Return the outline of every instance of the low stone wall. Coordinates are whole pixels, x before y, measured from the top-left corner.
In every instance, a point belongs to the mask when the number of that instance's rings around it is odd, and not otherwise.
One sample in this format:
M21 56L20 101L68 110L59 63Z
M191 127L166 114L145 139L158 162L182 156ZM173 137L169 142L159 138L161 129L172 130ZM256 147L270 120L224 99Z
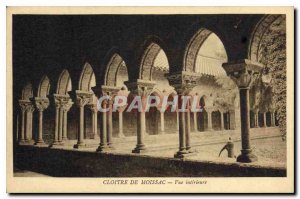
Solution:
M19 146L15 148L14 162L15 168L33 171L56 177L224 177L232 177L253 176L257 177L272 176L281 177L286 176L286 169L280 168L269 168L244 164L234 163L220 163L185 160L181 160L170 158L162 158L131 154L101 154L94 152L68 150L44 148L40 148L31 146Z

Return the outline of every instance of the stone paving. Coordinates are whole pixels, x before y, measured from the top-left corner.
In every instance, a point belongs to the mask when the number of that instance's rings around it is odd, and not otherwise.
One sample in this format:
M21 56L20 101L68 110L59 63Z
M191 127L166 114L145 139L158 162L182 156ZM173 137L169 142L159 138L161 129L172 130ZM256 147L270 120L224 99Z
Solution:
M240 154L240 130L225 130L223 131L201 132L191 132L191 143L192 149L196 152L191 156L185 159L188 160L210 161L224 163L234 163L236 162L235 158L227 158L227 153L225 150L219 158L218 156L219 152L224 145L228 140L229 137L231 137L235 145L234 149L235 155ZM259 161L251 164L256 165L282 167L286 167L286 142L281 140L279 129L276 127L270 127L266 128L252 128L250 131L252 141L251 142L254 152L259 156ZM148 149L147 152L140 155L173 158L174 154L178 149L179 142L178 133L171 133L173 134L155 135L149 135L145 136L145 143ZM113 138L113 149L107 153L132 154L132 150L136 144L136 136L130 136L132 137L118 138ZM100 140L99 139L86 139L85 142L88 147L79 150L86 151L96 151ZM75 140L70 140L66 142L64 146L59 146L55 148L62 148L66 150L77 150L79 149L73 149L73 145L78 141Z

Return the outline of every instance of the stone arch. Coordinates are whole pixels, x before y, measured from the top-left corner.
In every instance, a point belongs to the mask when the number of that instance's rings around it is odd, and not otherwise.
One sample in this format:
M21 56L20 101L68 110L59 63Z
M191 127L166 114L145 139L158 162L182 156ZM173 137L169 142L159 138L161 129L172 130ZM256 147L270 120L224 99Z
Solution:
M152 81L153 79L152 75L154 67L155 67L159 70L165 71L165 72L169 71L169 60L165 49L165 45L157 38L152 38L147 41L144 49L140 60L139 67L139 79L142 79ZM163 66L158 67L154 65L157 57L161 57L160 56L164 59L166 59L166 63L164 64L168 66L162 67Z
M72 90L71 78L70 77L68 70L64 69L66 70L63 70L59 77L57 85L57 90L56 92L57 94L68 95L68 92Z
M183 63L183 70L185 71L192 72L196 72L211 75L217 76L221 75L225 76L227 74L226 73L222 67L222 63L227 62L228 59L225 47L222 41L217 34L205 28L200 28L192 37L189 41L186 47L184 52ZM211 49L210 46L206 45L207 41L212 40L212 39L221 41L219 42L223 48L225 52L224 60L219 60L213 56L207 55L200 55L203 46L207 49ZM218 61L218 64L214 63Z
M31 100L29 99L33 97L33 90L32 85L29 81L24 87L22 91L22 100Z
M283 17L283 15L266 15L260 20L254 29L254 30L252 34L248 49L248 59L253 60L251 61L259 62L259 52L263 38L269 27L277 20Z
M114 53L111 57L107 64L106 63L106 68L104 80L104 85L111 86L118 86L122 87L123 86L123 82L128 80L128 72L126 64L122 57L117 53Z
M93 69L89 63L86 63L83 68L82 72L81 73L79 84L79 90L86 91L92 91L92 87L96 86L96 82L95 75Z
M46 98L48 96L50 88L50 81L48 77L47 76L43 76L43 77L40 82L39 85L38 90L38 94L37 92L38 97Z

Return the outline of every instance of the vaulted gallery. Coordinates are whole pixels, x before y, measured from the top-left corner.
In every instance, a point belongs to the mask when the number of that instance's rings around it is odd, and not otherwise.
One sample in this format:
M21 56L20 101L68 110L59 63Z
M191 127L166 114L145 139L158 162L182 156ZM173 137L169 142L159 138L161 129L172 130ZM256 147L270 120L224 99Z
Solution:
M16 144L27 144L39 146L56 147L72 146L75 150L85 148L92 148L98 152L112 151L120 145L130 144L133 153L141 153L153 144L146 141L152 136L167 138L168 135L177 135L179 144L175 157L182 157L188 153L192 153L192 143L199 134L207 132L214 134L240 129L243 120L249 120L250 128L273 127L278 124L272 97L262 102L258 96L272 96L272 85L259 80L253 87L243 85L238 79L242 76L261 72L259 68L263 68L266 59L262 49L266 47L265 35L270 34L269 27L284 20L283 15L232 15L228 16L208 15L187 15L165 16L161 15L121 16L117 15L109 16L57 16L41 16L38 20L32 16L16 16L14 22L15 28L14 57L14 112L14 140ZM149 111L128 111L129 105L138 95L145 104L152 102L147 99L165 98L171 103L177 96L179 104L182 103L181 96L190 96L202 110L194 113L190 108L185 112L173 111L170 104L165 110L160 104L150 107ZM113 104L116 96L125 96L128 104L113 110ZM244 108L241 91L241 87L245 87L250 97L249 108ZM99 108L110 108L109 112L100 112ZM104 96L108 97L99 103L99 99ZM135 140L134 144L126 142L129 140ZM28 68L24 71L18 69L23 67ZM27 24L27 29L20 24Z

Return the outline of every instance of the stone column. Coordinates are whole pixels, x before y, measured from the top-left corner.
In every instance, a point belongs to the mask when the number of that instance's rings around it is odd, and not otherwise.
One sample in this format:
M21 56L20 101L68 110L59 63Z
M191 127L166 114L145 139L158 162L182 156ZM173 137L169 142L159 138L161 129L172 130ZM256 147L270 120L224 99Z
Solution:
M167 75L167 79L168 79L170 85L174 87L176 91L178 96L179 128L179 150L175 153L174 157L177 158L183 158L191 154L191 150L190 149L191 147L189 138L190 128L190 115L186 115L191 113L189 112L183 112L182 108L186 108L187 107L182 107L183 101L182 97L188 95L192 89L197 84L201 77L199 74L187 72L185 71L180 71L182 72L172 73ZM189 105L188 108L189 110Z
M67 117L68 111L69 111L73 104L74 103L70 100L62 106L63 112L63 122L62 137L62 143L63 143L68 140L67 133L67 129L68 121Z
M176 119L177 119L176 121L177 123L176 122L177 132L179 132L179 113L180 112L176 111Z
M119 129L118 136L119 138L124 137L125 137L125 136L123 132L123 110L119 110L118 112L119 116Z
M194 132L198 132L198 123L197 116L197 112L193 112L193 116L194 126Z
M165 134L165 124L164 121L165 123L164 118L164 114L165 112L161 110L160 113L160 134Z
M254 123L254 127L257 128L259 127L258 115L259 113L257 109L254 113L254 121L255 119Z
M112 110L113 100L112 98L108 100L108 105L109 111L107 113L107 143L109 147L113 147L112 136L113 138L113 131L112 116Z
M224 115L223 111L220 111L221 119L221 130L224 130Z
M208 119L207 120L208 122L207 131L213 131L212 124L212 110L210 109L206 109Z
M266 128L267 126L267 121L266 112L264 112L263 115L263 127Z
M61 108L60 102L56 101L55 105L56 109L55 116L55 129L54 140L51 146L53 146L51 147L61 144L58 142L59 130L59 114L60 106Z
M93 139L94 139L98 138L97 129L97 115L98 111L97 104L91 104L89 107L92 113L92 123Z
M77 144L74 145L75 150L76 149L83 148L85 147L84 138L84 109L85 105L89 102L92 95L92 93L88 93L80 91L76 91L76 103L79 108L80 112L79 123L79 128Z
M30 102L26 107L26 125L25 140L26 142L30 142L32 138L32 114L34 110L34 108L32 104Z
M138 111L137 118L137 143L136 147L131 151L134 153L142 153L146 151L146 146L144 143L144 137L146 133L145 130L146 130L145 111L147 104L148 100L148 96L149 96L155 84L154 82L142 80L139 79L135 82L125 82L126 85L133 95L141 97L142 105L141 111Z
M48 109L49 103L49 102L48 98L35 98L35 104L38 110L39 114L39 128L38 137L35 143L35 145L41 146L45 145L44 141L43 140L43 112L47 107Z
M109 150L109 148L107 144L107 114L106 112L101 112L102 118L102 131L100 133L100 143L98 149L97 147L97 152L104 152ZM108 103L106 99L104 100L103 100L101 105L104 110L105 108L106 110L107 106Z
M252 162L257 161L257 157L253 154L250 143L250 134L249 136L250 128L250 121L249 112L250 108L249 101L249 90L256 77L256 74L260 72L263 66L257 63L254 63L249 60L242 60L237 62L223 64L224 69L231 78L236 84L239 88L240 99L241 131L241 141L242 147L241 154L237 158L237 162Z
M185 136L186 142L186 149L189 153L191 148L190 139L190 134L191 130L190 123L190 108L188 104L186 115L186 132Z
M21 101L20 99L19 103L21 110L22 114L21 118L22 116L21 123L21 134L18 141L19 141L19 144L23 144L25 141L25 118L26 104L22 102Z
M271 111L271 126L274 127L275 125L275 111Z

